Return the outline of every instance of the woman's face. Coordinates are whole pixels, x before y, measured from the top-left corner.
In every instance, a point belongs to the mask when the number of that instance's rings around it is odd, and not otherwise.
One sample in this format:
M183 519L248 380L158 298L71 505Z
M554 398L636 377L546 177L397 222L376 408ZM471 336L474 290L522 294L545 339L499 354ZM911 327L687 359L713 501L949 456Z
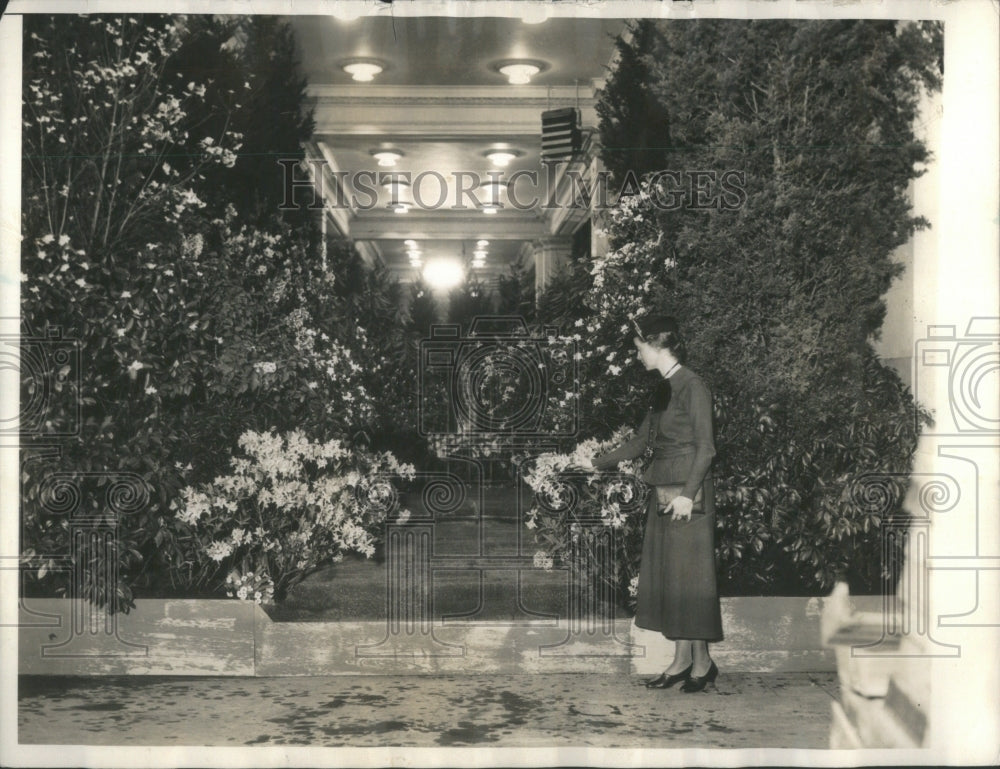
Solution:
M650 344L635 336L633 341L637 349L638 358L646 370L652 370L656 365L656 349Z

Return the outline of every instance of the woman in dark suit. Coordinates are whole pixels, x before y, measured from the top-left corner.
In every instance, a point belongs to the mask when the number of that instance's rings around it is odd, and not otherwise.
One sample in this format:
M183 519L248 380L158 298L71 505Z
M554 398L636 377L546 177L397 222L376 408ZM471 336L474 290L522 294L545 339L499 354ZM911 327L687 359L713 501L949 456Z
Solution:
M711 393L699 376L683 365L684 347L674 317L650 316L635 324L636 334L633 340L644 368L662 375L654 392L649 409L634 438L617 449L594 460L596 470L613 469L620 462L647 454L652 458L642 478L651 489L639 574L636 626L657 631L676 643L674 661L659 677L646 682L646 687L666 689L683 680L682 692L699 692L716 679L719 671L709 654L708 644L722 639L721 616L716 583L714 540L715 517L713 489L709 470L715 451L713 434Z

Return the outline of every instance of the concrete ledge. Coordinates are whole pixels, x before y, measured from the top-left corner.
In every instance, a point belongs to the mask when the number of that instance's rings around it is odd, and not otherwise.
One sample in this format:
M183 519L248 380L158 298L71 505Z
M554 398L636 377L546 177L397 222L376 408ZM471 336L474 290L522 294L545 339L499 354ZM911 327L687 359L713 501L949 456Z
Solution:
M111 616L83 601L52 599L26 599L21 606L19 616L19 670L21 674L78 675L254 675L254 605L232 600L140 600L129 615Z
M612 627L570 629L570 622L437 622L412 633L390 633L387 623L378 621L311 622L273 622L259 606L232 600L139 600L131 614L109 618L84 602L55 599L27 599L20 610L19 655L20 674L77 675L209 675L221 676L370 675L590 672L644 675L661 671L672 656L672 644L658 634L636 628L630 619L617 620ZM822 648L819 624L823 598L729 598L722 601L724 641L712 647L713 656L723 670L749 672L834 671L836 667L832 650Z

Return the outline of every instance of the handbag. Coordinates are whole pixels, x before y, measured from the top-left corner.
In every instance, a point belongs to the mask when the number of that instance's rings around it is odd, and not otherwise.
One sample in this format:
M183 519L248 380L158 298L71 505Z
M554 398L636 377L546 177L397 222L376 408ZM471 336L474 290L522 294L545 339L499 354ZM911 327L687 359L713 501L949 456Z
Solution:
M653 485L657 500L657 515L665 515L674 499L682 494L684 484L666 484L662 485ZM643 475L648 470L653 461L655 432L657 428L657 421L651 409L646 445L643 455ZM692 514L704 514L703 497L703 491L700 487L693 500Z
M661 516L667 514L669 507L675 498L682 495L684 484L670 484L668 485L660 485L654 486L657 499L657 513ZM700 487L693 500L692 515L699 514L704 514L703 499L703 491Z

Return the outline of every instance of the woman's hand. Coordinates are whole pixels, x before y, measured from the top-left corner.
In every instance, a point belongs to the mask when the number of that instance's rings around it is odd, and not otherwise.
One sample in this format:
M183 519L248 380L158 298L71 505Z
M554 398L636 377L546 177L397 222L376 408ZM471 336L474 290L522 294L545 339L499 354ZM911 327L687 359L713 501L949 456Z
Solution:
M693 507L693 500L684 496L676 496L670 504L671 520L677 521L690 520Z

